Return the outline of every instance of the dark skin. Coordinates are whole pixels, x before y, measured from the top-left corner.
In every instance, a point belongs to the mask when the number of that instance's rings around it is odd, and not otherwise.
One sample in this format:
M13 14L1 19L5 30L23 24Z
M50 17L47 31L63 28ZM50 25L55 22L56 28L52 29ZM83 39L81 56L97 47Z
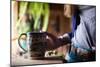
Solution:
M62 46L61 43L61 41L55 36L50 33L47 33L46 31L47 37L48 35L47 42L47 46L46 50L52 50L57 48L61 46Z
M70 40L65 42L65 41L62 40L62 39L55 36L50 33L46 32L47 36L48 36L47 41L47 46L46 50L52 50L64 45L68 44L66 43L71 43Z
M69 43L72 43L70 42L63 43L62 40L55 36L50 33L48 33L46 34L50 37L48 38L47 39L47 46L46 51L55 49L61 46L66 45ZM89 51L91 52L85 53L81 54L83 55L79 54L78 55L79 57L80 55L81 59L87 59L85 60L80 60L83 61L91 61L91 58L94 58L95 59L94 55L95 57L95 51L93 52ZM72 48L73 50L77 55L77 49L78 48L72 47L70 44L69 48L65 48L68 49L69 52Z
M46 50L50 50L55 49L61 46L65 45L72 42L69 40L70 41L66 41L66 42L59 38L50 33L46 33L48 37L47 40L47 46ZM73 5L75 6L69 5L64 5L64 14L67 18L71 18L73 14L74 14L77 9L77 6Z
M61 39L60 39L57 37L49 33L46 34L50 37L47 39L47 46L46 50L50 50L55 49L59 47L67 44L68 43L72 43L69 41L67 42L66 40L66 42ZM78 54L76 55L82 59L82 60L79 61L89 61L95 60L95 54L96 56L95 51L88 51L87 53L83 53L81 54L77 53L78 48L76 48L72 46L70 46L70 50L71 48L73 52L74 50L75 54ZM71 18L74 13L78 10L77 6L73 6L69 5L67 6L65 6L64 9L65 13L64 11L65 16ZM71 10L72 13L70 13ZM64 44L64 42L65 42L65 43ZM92 59L91 60L91 58L92 58ZM84 60L84 59L85 59L86 60Z

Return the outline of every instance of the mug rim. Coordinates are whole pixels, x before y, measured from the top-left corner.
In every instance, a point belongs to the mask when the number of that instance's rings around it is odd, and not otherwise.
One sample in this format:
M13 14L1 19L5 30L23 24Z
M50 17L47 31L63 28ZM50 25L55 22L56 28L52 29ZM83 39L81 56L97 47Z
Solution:
M36 31L32 32L26 32L29 34L34 33L38 33L36 34L41 33L47 33L45 32L39 32Z

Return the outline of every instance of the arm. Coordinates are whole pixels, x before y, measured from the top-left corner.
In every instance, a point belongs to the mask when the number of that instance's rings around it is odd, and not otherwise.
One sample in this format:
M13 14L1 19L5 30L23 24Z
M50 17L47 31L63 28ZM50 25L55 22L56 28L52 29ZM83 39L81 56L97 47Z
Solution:
M89 9L91 8L88 9L84 11L86 12L82 11L84 15L81 15L81 17L80 21L81 21L78 27L74 33L75 34L73 38L72 39L72 45L71 43L68 55L70 57L69 62L73 62L88 61L95 61L95 54L96 48L95 50L96 46L94 45L96 45L95 40L95 21L96 23L95 18L95 9L93 8ZM90 6L81 6L87 8ZM91 26L92 24L92 28Z
M61 46L65 45L72 42L71 41L71 40L68 34L67 33L61 36L57 37L49 33L45 33L48 35L47 38L47 42L48 46L47 44L47 50L50 50L55 49Z

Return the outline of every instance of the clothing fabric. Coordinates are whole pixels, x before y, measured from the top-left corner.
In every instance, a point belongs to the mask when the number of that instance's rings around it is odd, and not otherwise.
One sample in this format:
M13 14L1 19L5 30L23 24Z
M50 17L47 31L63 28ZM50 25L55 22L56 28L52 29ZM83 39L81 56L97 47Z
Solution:
M71 48L70 52L66 55L66 60L67 58L68 62L72 62L83 61L88 60L86 61L91 60L95 60L94 57L92 59L91 57L89 58L90 57L86 58L81 56L80 58L80 54L87 54L91 52L95 52L96 42L96 7L94 6L87 6L81 5L83 6L78 6L80 11L79 15L80 17L80 24L75 26L77 26L77 28L75 27L73 27L77 29L74 29L74 33L72 32L74 34L72 38L71 37L72 45L71 43ZM74 20L72 18L72 23L75 22L75 17ZM74 50L75 48L76 50L77 51ZM76 18L77 20L77 17Z
M68 33L71 40L72 37L74 37L74 32L76 31L77 27L80 23L80 18L79 14L80 12L77 8L77 12L75 12L75 13L72 17L72 32Z

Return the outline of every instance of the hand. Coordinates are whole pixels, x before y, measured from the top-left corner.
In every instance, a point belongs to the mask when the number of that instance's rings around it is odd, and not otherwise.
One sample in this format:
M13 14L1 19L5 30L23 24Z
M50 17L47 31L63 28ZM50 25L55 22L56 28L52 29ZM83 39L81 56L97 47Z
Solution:
M62 44L61 45L61 40L57 37L50 33L46 32L47 36L46 38L47 40L47 49L45 50L50 50L55 49L61 46Z

